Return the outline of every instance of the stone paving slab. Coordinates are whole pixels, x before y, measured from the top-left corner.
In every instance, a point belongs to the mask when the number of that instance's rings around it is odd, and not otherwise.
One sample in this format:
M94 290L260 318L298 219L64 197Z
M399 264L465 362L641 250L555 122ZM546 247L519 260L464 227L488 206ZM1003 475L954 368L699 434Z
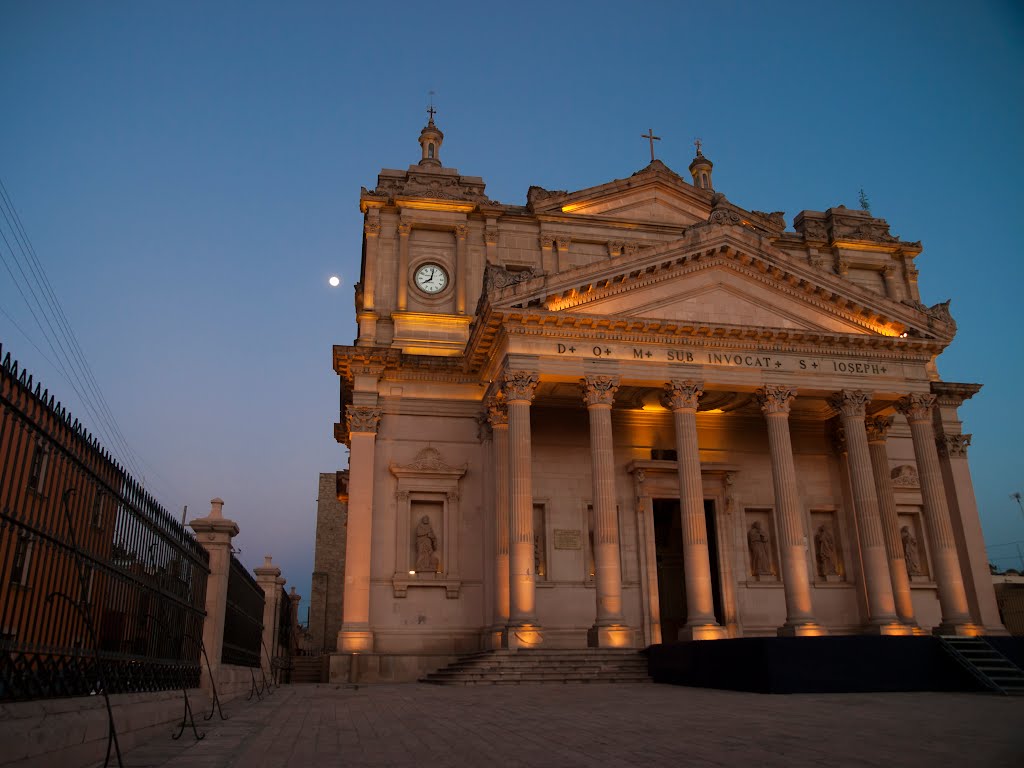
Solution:
M201 724L207 738L196 743L188 732L179 742L158 738L125 754L125 765L131 768L183 768L363 766L484 766L499 761L517 766L647 766L688 765L715 766L879 766L908 768L965 765L993 768L1024 765L1024 699L965 693L815 694L765 695L651 684L542 685L451 687L412 684L351 687L307 684L280 687L260 702L232 701L226 709L229 719Z

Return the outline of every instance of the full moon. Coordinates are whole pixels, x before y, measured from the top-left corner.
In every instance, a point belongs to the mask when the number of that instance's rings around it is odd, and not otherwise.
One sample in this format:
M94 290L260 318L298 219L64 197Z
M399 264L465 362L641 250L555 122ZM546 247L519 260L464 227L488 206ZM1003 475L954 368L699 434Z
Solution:
M333 287L338 287L341 281L339 277L335 275L330 277L328 283Z

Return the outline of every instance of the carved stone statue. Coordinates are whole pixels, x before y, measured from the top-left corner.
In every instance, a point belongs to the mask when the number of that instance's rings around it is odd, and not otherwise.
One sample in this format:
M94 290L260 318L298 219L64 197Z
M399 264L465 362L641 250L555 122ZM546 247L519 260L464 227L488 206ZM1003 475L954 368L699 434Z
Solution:
M820 524L814 537L818 570L819 576L824 577L838 575L837 566L837 555L834 537L830 528L824 524Z
M901 526L901 537L907 571L910 577L918 576L922 575L920 563L919 548L918 542L916 538L910 530L908 525Z
M439 559L437 555L437 540L429 515L423 515L415 529L417 556L415 571L436 572L439 566Z
M747 537L750 554L752 575L756 577L772 574L769 550L769 540L767 532L763 530L759 521L755 521L749 530Z

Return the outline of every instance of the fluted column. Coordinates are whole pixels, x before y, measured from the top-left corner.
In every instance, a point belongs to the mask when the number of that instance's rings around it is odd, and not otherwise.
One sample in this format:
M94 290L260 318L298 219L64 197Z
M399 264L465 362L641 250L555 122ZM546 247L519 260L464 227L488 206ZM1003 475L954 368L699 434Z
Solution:
M942 618L940 624L934 631L940 634L974 634L979 630L971 621L942 480L932 421L932 410L936 396L929 394L913 394L896 401L896 409L905 416L910 426L921 489L925 522L931 549Z
M377 209L371 209L364 224L364 232L366 243L366 256L364 264L364 269L362 290L363 296L363 310L373 310L375 306L376 278L378 260L379 238L381 230L381 224Z
M373 637L369 621L370 593L370 568L375 450L375 440L381 414L380 408L349 405L345 413L350 440L349 475L349 496L345 558L345 577L342 626L338 636L338 650L344 652L368 652L373 650Z
M405 221L401 221L398 226L399 242L397 293L397 310L402 311L407 310L408 283L409 279L409 241L411 230L411 224Z
M846 439L847 459L859 537L859 544L866 589L869 630L888 634L906 634L906 628L897 621L888 560L883 535L874 475L867 440L865 421L866 407L870 400L870 394L862 391L843 390L831 396L828 400L830 406L838 411Z
M466 298L467 248L468 226L463 223L455 227L456 243L456 268L454 277L456 292L456 314L466 314Z
M696 421L696 413L700 397L703 393L703 383L689 380L671 380L665 387L661 403L673 413L680 492L685 584L687 607L687 625L680 630L680 639L717 639L725 636L725 630L718 625L714 613L712 586ZM673 638L663 638L669 643Z
M591 470L593 487L592 500L594 519L594 552L597 605L595 624L588 633L588 645L592 647L620 647L630 645L629 631L623 623L622 588L618 525L616 504L611 412L614 397L619 381L617 377L591 375L580 380L584 401L588 411L590 431Z
M909 580L902 543L886 445L887 434L892 422L892 417L868 417L866 421L867 439L876 489L896 613L900 621L909 626L916 626Z
M509 624L503 642L509 648L537 646L543 641L536 618L535 595L533 507L530 407L538 381L538 374L526 371L507 371L504 376L503 390L508 412L509 470L509 580L510 595Z
M503 396L499 394L487 402L487 418L492 430L493 465L495 470L494 506L496 539L494 567L494 625L502 627L508 625L509 613L509 458L508 439L509 435L508 412Z
M779 545L787 616L785 623L777 632L781 635L824 635L826 631L815 622L810 592L810 581L806 553L806 536L798 492L789 425L789 415L792 401L796 395L796 389L783 385L771 385L759 389L755 394L766 420L769 443L777 520L780 537Z

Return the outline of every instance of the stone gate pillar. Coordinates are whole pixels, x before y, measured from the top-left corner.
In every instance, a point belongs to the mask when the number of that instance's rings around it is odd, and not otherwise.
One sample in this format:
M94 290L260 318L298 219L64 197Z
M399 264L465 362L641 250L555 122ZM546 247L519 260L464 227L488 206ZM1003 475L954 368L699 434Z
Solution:
M207 583L205 610L206 616L203 626L203 642L207 655L211 674L216 675L221 662L226 614L228 585L231 561L231 539L240 532L236 522L223 517L222 512L224 501L215 497L211 502L211 511L207 517L191 520L189 526L196 532L196 540L208 551L210 571Z
M264 592L263 628L262 639L263 646L260 650L261 665L269 679L272 675L272 659L275 654L276 636L278 625L278 617L281 588L285 580L280 578L282 570L272 564L272 556L266 554L263 566L254 569L257 583Z

